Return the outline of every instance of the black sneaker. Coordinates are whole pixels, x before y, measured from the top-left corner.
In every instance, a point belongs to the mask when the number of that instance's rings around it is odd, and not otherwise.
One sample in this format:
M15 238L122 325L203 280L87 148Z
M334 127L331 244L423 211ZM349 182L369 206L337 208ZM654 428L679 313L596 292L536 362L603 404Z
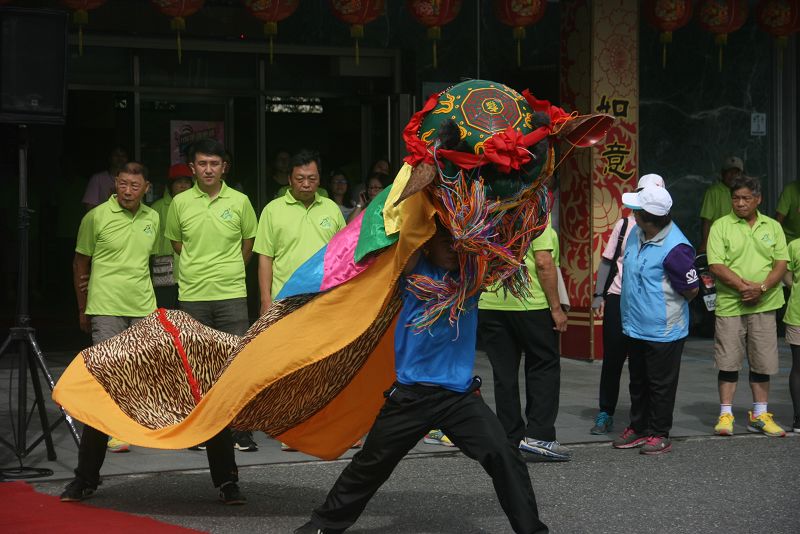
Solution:
M61 502L79 502L91 496L96 490L96 486L91 485L79 478L76 478L66 486L60 497Z
M205 451L206 449L206 444L204 443L201 444L189 447L188 446L188 450L195 451Z
M219 487L219 497L221 502L227 505L239 505L247 503L246 498L242 495L236 482L226 482Z
M234 448L240 451L247 452L254 452L258 450L258 447L252 438L252 432L237 431L233 431L232 436L234 443Z
M800 433L800 416L795 416L793 423L793 432L796 433Z
M346 531L343 529L335 529L317 526L310 521L300 527L294 530L294 534L342 534Z

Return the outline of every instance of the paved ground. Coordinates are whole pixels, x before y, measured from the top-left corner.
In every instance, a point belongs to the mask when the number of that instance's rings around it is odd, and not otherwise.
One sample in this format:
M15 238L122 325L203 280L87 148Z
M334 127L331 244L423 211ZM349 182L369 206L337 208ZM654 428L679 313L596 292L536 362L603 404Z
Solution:
M715 390L716 372L710 363L711 340L690 339L684 352L673 433L677 438L674 453L652 458L642 456L633 451L614 451L608 444L609 437L588 435L595 411L600 364L563 360L562 389L558 426L559 440L575 448L573 462L556 464L528 464L543 518L555 532L799 532L800 512L796 499L800 493L800 434L778 439L746 434L743 422L749 405L748 387L741 388L736 397L737 436L728 439L709 436L718 409ZM250 501L244 508L218 505L206 471L205 453L188 451L161 451L136 448L128 454L109 455L103 470L105 482L91 504L139 514L211 532L289 532L304 521L311 508L320 502L344 465L342 461L321 462L302 454L281 452L277 443L258 433L259 452L236 454L241 468L242 487ZM487 478L478 465L450 449L419 444L374 499L352 532L506 532L510 530ZM59 459L47 462L42 444L23 460L25 465L51 468L55 475L35 482L40 491L58 494L76 462L76 449L63 424L54 433ZM790 425L792 412L787 383L790 355L782 346L780 375L773 380L770 409L784 426ZM8 359L0 362L0 436L10 436L9 398L17 399ZM485 355L479 353L475 370L485 378L484 397L493 405L491 373ZM53 374L58 376L69 359L67 355L47 355ZM623 391L616 427L621 430L627 421L627 394ZM0 467L19 465L13 454L0 446ZM48 412L56 413L48 400Z

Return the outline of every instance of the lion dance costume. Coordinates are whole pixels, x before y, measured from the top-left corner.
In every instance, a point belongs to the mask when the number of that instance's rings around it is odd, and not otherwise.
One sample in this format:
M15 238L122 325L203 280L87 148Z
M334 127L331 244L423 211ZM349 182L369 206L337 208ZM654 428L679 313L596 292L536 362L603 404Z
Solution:
M224 428L260 430L304 452L325 459L336 458L369 429L383 401L382 392L394 382L393 337L399 307L398 282L406 262L436 231L435 217L453 234L460 262L460 277L438 281L414 276L410 281L412 291L427 304L425 313L412 328L422 331L445 313L454 324L469 297L497 282L516 296L524 292L528 280L523 258L531 242L546 225L549 211L548 192L543 182L554 173L553 139L559 134L573 146L590 146L603 137L613 119L604 115L579 116L493 81L465 81L431 97L407 125L403 134L408 154L392 185L371 202L367 209L294 273L272 306L241 338L203 326L184 312L160 309L119 335L81 352L66 369L53 392L53 399L76 418L106 433L139 446L170 449L184 448L206 441Z

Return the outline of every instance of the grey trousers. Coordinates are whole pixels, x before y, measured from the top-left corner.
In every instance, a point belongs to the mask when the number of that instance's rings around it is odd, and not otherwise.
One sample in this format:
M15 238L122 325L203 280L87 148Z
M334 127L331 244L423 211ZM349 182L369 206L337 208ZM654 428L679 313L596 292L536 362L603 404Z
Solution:
M142 317L131 317L95 315L91 317L91 333L93 346L112 337L120 333L143 319Z
M179 301L180 309L190 315L199 322L210 327L233 335L242 336L250 327L246 297L212 301Z

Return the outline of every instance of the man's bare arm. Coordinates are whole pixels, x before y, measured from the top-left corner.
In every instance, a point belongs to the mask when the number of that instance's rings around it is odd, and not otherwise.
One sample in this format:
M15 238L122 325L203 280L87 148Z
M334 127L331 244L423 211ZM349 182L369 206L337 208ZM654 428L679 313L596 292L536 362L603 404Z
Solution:
M85 313L88 295L81 286L90 275L91 267L91 257L76 252L73 261L73 285L77 300L79 323L81 330L87 333L91 333L91 325L89 319Z
M272 300L271 290L273 275L273 258L265 255L258 255L258 278L260 293L260 314L264 314L270 307Z
M567 327L567 317L561 307L558 292L556 266L552 256L551 251L547 250L534 251L534 256L536 267L537 277L544 292L550 308L551 314L555 324L554 329L560 332L566 331Z
M254 244L254 238L247 239L242 239L242 253L244 264L247 265L252 257L252 252Z
M176 254L180 255L182 250L182 242L178 241L171 241L172 247Z

